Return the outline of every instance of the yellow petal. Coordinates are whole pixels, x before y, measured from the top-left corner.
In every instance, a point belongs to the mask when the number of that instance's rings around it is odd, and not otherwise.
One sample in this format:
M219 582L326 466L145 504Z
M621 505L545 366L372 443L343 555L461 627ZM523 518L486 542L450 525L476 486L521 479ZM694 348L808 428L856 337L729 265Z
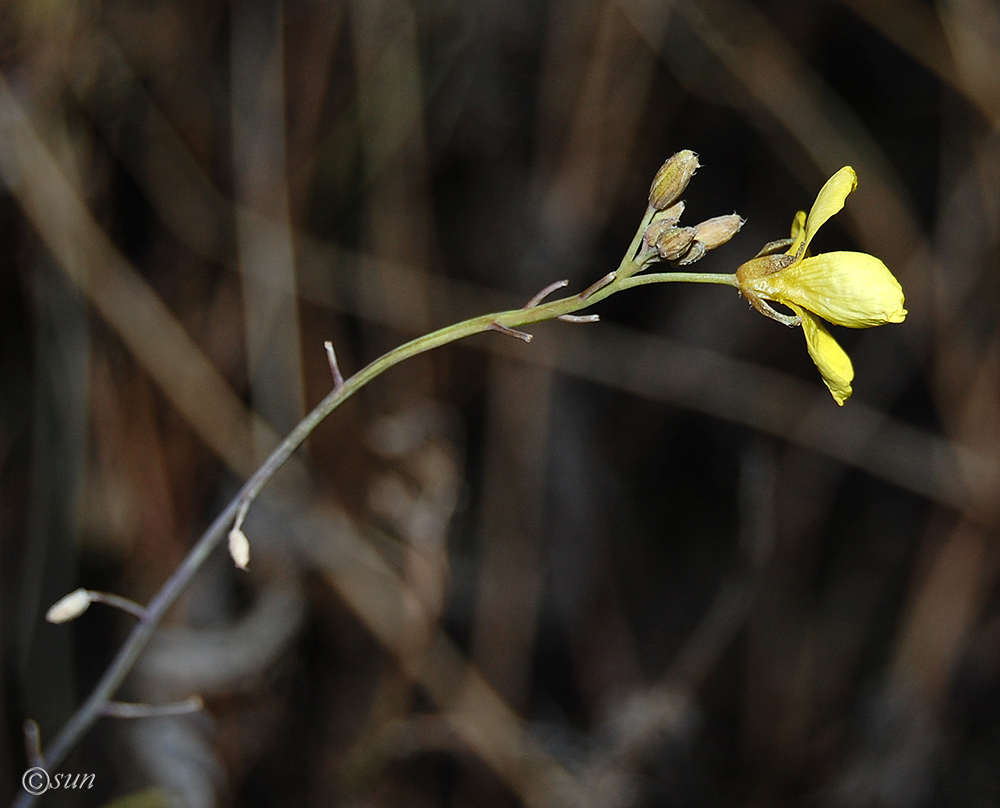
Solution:
M796 255L800 245L805 236L805 231L806 213L803 211L798 211L793 220L790 236L792 240L792 243L787 251L788 255Z
M827 330L818 318L796 306L791 306L802 319L802 327L807 343L807 348L825 383L838 405L842 406L852 393L851 383L855 374L850 358Z
M807 248L814 235L827 220L841 210L848 195L854 191L857 186L857 177L852 167L846 165L833 175L822 187L807 217L804 232L804 241Z
M783 303L795 303L817 314L834 324L856 328L903 322L907 313L904 307L904 295L901 286L881 260L865 253L849 252L833 252L810 257L794 264L766 279L770 287L764 295Z

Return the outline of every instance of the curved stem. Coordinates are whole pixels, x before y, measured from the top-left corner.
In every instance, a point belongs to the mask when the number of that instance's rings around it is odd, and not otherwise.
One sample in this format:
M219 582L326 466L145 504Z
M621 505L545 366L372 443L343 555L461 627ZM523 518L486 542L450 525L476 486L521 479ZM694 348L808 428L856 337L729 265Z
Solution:
M611 274L608 281L594 290L544 303L538 295L524 308L479 316L418 337L388 352L340 383L286 436L211 524L153 598L92 692L55 737L44 757L46 767L53 769L59 766L74 746L102 714L132 668L165 614L209 556L218 546L234 521L245 514L262 489L319 424L344 402L376 377L400 362L449 343L499 327L510 330L575 313L621 290L649 283L678 281L735 284L735 276L694 273L665 273L637 275L645 266L649 256L641 251L644 232L654 211L648 209L617 271ZM34 796L24 792L14 804L19 807L32 805Z

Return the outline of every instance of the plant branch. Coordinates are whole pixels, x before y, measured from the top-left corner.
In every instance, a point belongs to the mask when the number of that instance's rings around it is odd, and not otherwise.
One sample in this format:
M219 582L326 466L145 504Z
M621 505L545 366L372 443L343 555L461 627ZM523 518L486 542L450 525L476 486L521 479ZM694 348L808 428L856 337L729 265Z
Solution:
M548 286L532 298L524 308L479 316L418 337L388 352L346 379L339 377L339 368L332 363L335 387L282 441L211 524L139 617L138 621L91 694L59 732L44 756L45 767L53 770L62 763L69 752L100 716L107 714L108 706L166 613L208 557L219 545L230 527L239 528L251 505L263 488L320 423L349 398L371 381L395 365L420 354L470 336L492 330L530 338L520 328L544 321L561 318L576 322L593 320L593 315L577 319L576 313L621 290L649 283L680 281L735 285L735 276L694 273L668 273L636 275L657 259L643 244L643 235L655 211L649 208L618 268L579 294L543 303L543 298L566 284L559 282ZM14 804L20 808L31 804L35 797L25 792Z

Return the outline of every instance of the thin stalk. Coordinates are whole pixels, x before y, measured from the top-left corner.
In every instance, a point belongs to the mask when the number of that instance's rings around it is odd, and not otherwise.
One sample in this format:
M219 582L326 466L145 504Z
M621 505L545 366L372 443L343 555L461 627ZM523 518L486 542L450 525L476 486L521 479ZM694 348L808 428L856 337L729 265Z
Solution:
M698 273L664 273L635 275L651 263L651 253L642 250L643 235L654 211L648 209L617 270L585 292L545 303L536 303L537 294L526 307L472 318L416 338L388 352L340 383L286 436L211 524L153 598L92 692L55 737L44 756L44 766L50 770L57 768L80 739L102 714L132 668L165 614L209 556L218 546L235 520L240 521L263 488L319 424L344 402L371 381L393 366L417 355L470 336L492 330L511 331L536 323L574 314L621 290L645 284L678 281L735 285L735 276ZM25 792L14 802L15 808L25 808L33 803L35 796Z
M699 273L689 272L671 272L667 273L651 273L629 277L619 285L617 291L648 284L671 282L704 283L728 285L739 289L739 284L734 274Z

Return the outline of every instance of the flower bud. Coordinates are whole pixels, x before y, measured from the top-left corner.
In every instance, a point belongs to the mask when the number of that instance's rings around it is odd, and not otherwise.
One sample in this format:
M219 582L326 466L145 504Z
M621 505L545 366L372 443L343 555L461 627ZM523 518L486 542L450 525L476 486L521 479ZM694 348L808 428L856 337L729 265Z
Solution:
M651 185L649 196L649 206L656 210L664 210L679 200L686 188L691 178L699 167L698 156L690 150L682 150L665 161L656 174Z
M676 260L685 254L691 246L695 235L695 229L691 227L668 227L658 234L654 242L657 251L662 259L670 261Z
M677 202L665 209L657 212L651 217L651 224L655 223L662 222L669 226L677 225L685 209L685 202L682 200Z
M78 617L89 608L92 599L88 590L81 587L62 598L49 608L46 614L46 620L51 623L58 624L67 622Z
M704 257L707 251L706 246L701 242L696 240L691 243L689 250L675 263L679 266L686 266L694 263Z
M736 213L728 215L716 217L705 221L695 226L695 239L703 245L706 250L711 250L729 241L743 226L744 220Z
M668 230L676 227L676 223L666 218L659 219L655 217L647 227L644 234L644 244L647 249L651 250L656 249L656 243L658 238Z

